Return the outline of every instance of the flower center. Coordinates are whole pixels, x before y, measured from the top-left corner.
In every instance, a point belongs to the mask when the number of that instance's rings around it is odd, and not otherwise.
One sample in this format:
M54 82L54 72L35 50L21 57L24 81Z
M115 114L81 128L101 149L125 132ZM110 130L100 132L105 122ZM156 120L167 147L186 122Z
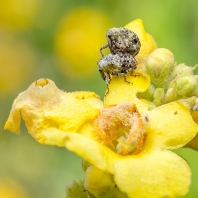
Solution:
M144 124L140 114L139 114L135 105L131 103L123 103L116 106L101 109L101 110L97 118L94 123L96 134L101 143L109 147L109 148L122 155L136 154L140 152L143 146L146 137L145 133Z

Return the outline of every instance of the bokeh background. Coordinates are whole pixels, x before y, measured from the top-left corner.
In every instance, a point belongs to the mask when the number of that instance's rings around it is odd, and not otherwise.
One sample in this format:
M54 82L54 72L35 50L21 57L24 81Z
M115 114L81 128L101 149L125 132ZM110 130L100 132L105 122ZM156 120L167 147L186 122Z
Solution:
M86 90L94 91L103 98L106 86L103 80L101 79L97 70L97 62L100 58L99 48L106 43L106 39L105 35L107 30L112 27L122 27L132 20L138 18L143 19L146 31L153 35L159 47L164 47L170 49L174 54L177 62L193 66L198 62L198 0L168 0L164 1L152 0L126 0L124 1L116 0L5 0L0 0L0 198L60 198L65 197L65 189L70 180L77 178L83 178L83 172L81 169L81 158L63 148L53 147L40 145L30 136L22 123L21 135L16 135L2 129L9 114L12 102L19 92L23 91L34 81L43 77L52 79L60 89L67 91ZM198 153L189 149L180 149L175 151L187 160L192 169L192 184L189 193L184 197L189 198L194 198L198 197Z

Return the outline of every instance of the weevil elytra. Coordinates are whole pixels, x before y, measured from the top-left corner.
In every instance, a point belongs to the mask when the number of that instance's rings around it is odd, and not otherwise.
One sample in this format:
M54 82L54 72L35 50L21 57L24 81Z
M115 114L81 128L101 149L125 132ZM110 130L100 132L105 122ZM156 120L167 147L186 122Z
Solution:
M104 56L102 50L108 47L109 47L110 50L112 54L114 54L118 52L122 52L124 53L126 52L130 54L134 57L138 54L140 49L141 45L140 41L137 35L132 31L126 28L122 27L120 28L112 28L108 30L106 36L107 36L108 44L105 45L100 48L100 51L103 58Z

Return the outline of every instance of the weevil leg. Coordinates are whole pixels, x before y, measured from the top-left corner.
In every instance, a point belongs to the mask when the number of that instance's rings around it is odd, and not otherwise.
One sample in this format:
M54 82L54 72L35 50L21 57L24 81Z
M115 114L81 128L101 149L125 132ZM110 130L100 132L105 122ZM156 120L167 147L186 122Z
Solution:
M107 85L107 90L105 94L105 98L109 92L109 84L111 80L111 77L109 73L107 73L106 80L105 81Z
M103 71L99 69L99 72L102 79L106 82L106 79L107 77Z
M107 83L107 89L105 94L105 98L109 92L109 87Z
M130 74L131 76L136 77L138 76L139 77L141 76L138 74L134 74L134 71L131 71Z
M108 84L109 84L111 80L110 75L108 72L106 76L105 73L101 70L99 70L99 72L103 80L106 82L107 86L107 90L105 94L105 96L109 93L109 89Z
M110 44L106 44L104 45L100 48L100 50L101 56L104 57L104 53L103 55L102 50L108 47L109 45Z
M124 81L130 84L134 84L126 79L126 75L124 75Z
M111 77L109 73L108 72L105 80L105 81L107 85L110 83L111 79Z

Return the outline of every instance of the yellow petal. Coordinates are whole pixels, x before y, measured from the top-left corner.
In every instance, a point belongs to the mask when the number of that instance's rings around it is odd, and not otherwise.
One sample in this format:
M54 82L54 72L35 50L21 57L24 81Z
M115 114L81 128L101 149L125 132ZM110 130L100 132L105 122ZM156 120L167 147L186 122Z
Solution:
M65 139L68 135L68 132L64 131L58 129L53 127L50 127L45 129L39 133L42 138L40 139L40 143L48 145L64 147L65 145ZM88 122L85 122L80 128L78 132L79 133L83 136L83 135L88 137L97 141L97 137L95 135L95 131L92 124L92 121Z
M144 28L143 23L141 19L138 19L134 20L125 26L126 28L131 30L135 32L138 36L140 40L141 44L141 46L139 54L135 57L138 63L137 70L141 70L146 59L149 54L155 49L156 49L156 44L153 38L150 34L146 33Z
M191 172L186 162L181 158L175 154L169 151L154 151L151 153L141 153L138 155L124 156L120 156L97 142L79 134L73 133L67 133L65 140L65 144L66 148L74 152L98 168L109 173L113 174L116 183L120 190L128 194L128 196L134 198L134 194L136 198L141 198L143 197L148 198L173 197L185 194L188 190L190 183Z
M114 161L115 159L119 159L122 156L120 156L105 146L95 141L80 134L74 133L68 133L66 134L65 143L65 147L69 150L77 154L93 165L102 170L108 172L112 174L114 173Z
M63 131L72 132L80 132L80 130L84 131L87 126L83 125L89 123L92 125L92 120L98 115L99 111L102 106L102 102L99 100L99 96L92 92L79 92L67 93L62 91L57 88L53 81L46 79L41 79L33 83L32 83L28 89L20 94L15 100L12 107L9 117L5 125L5 129L18 133L21 131L19 130L20 124L20 115L24 120L27 128L30 134L41 143L46 143L41 133L44 130L48 128L57 128Z
M178 102L173 102L158 107L148 112L148 124L146 128L148 135L146 141L146 142L150 144L151 143L155 148L155 149L159 148L175 149L183 146L189 142L196 134L198 130L198 126L193 120L188 108Z
M186 194L189 188L191 181L190 179L191 175L190 169L186 161L181 158L175 154L169 151L161 151L157 152L154 152L150 154L142 156L141 158L133 158L135 159L129 157L122 160L116 161L115 166L115 173L114 175L115 181L120 190L128 194L129 198L151 198L174 197L184 195Z
M30 196L30 195L27 191L27 190L26 186L22 185L19 181L11 177L7 176L8 177L3 176L3 178L1 175L0 184L0 197L3 198L29 198Z
M142 92L143 92L148 88L150 81L150 77L137 72L134 72L133 75L129 74L126 77L127 81L129 81L133 83L129 83L124 81L124 77L113 77L109 85L109 93L107 89L106 97L104 99L104 106L109 106L116 105L123 102L131 102L135 104L136 104L137 107L139 112L142 113L144 112L147 107L147 103L146 100L140 99L137 97L137 93Z

